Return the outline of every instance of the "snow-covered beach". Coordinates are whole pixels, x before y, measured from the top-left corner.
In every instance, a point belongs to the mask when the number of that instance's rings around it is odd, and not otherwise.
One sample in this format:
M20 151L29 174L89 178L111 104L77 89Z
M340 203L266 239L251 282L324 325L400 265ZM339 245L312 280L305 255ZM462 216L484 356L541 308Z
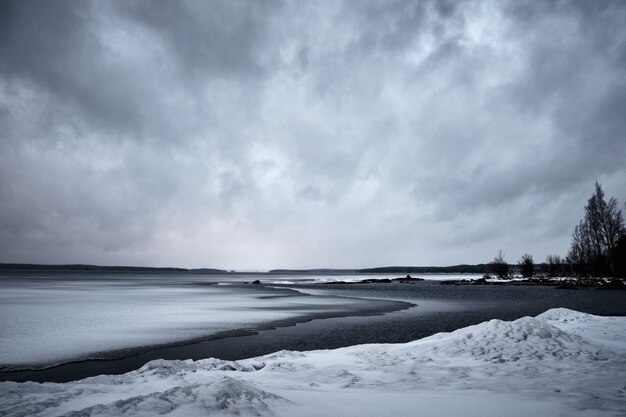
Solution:
M197 361L153 361L138 370L123 375L99 376L65 384L4 382L0 384L0 414L8 416L45 416L68 415L76 416L157 415L181 416L220 415L332 416L413 416L417 415L440 416L623 416L626 411L626 317L601 317L560 308L550 310L535 317L524 317L511 322L495 320L403 344L375 344L354 346L340 349L303 352L287 351L235 362L212 359Z

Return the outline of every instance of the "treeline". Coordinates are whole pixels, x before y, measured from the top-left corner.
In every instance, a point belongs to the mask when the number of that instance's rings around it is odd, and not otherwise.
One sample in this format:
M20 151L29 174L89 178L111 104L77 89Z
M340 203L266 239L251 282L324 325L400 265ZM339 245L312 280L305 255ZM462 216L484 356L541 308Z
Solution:
M330 275L335 274L398 274L423 273L472 273L481 274L488 273L490 269L490 264L481 264L473 265L461 264L463 265L447 266L442 267L436 266L391 266L357 269L330 269L326 268L318 269L276 269L268 271L269 274L326 274Z
M269 274L332 274L351 274L356 273L357 270L353 269L343 269L321 268L317 268L315 269L274 269L267 272Z
M360 269L356 271L359 273L475 273L480 274L489 272L490 266L489 264L481 264L471 265L463 264L460 265L440 267L434 266L397 266L383 267Z
M518 262L517 267L522 276L528 278L540 273L549 277L568 276L597 277L609 277L622 278L626 277L626 229L624 225L624 217L614 196L607 201L600 184L596 182L594 194L589 198L585 207L585 216L573 230L571 246L566 256L548 255L544 263L535 265L532 255L524 254ZM509 277L511 266L505 261L504 253L500 250L491 263L490 272L502 278Z
M196 269L191 269L168 267L148 267L126 266L105 266L80 264L58 265L28 264L14 263L0 263L0 270L33 271L63 271L104 272L124 272L143 273L158 272L185 273L183 272L207 274L218 273L224 273L229 272L224 270L206 268Z

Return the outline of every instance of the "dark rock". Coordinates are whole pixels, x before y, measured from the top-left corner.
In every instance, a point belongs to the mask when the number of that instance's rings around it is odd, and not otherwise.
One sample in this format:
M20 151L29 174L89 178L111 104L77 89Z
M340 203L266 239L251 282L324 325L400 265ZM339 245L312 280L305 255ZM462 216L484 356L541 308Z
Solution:
M395 278L391 281L395 282L406 283L411 283L420 281L424 281L424 279L420 278L414 278L409 275L406 276L408 277Z
M378 279L372 278L374 279L367 279L359 281L358 283L391 283L391 280L387 278L383 279Z

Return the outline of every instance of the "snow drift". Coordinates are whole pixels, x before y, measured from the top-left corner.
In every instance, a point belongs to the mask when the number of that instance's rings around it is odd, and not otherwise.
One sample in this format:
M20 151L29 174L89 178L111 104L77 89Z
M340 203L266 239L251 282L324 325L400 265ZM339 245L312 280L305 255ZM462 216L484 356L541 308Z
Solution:
M510 322L495 320L403 344L382 344L362 345L339 349L304 352L281 351L270 355L236 362L211 359L196 361L154 361L133 372L112 376L103 375L63 384L0 383L0 414L10 416L133 416L156 415L178 416L223 415L334 416L427 415L502 416L622 416L626 414L626 317L599 317L564 309L554 309L535 317L526 317Z

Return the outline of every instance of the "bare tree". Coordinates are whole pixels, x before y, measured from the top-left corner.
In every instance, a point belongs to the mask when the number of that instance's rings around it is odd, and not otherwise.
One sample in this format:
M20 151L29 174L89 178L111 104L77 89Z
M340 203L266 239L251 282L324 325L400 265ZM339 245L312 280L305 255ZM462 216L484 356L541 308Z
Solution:
M563 272L563 261L560 256L556 255L548 255L545 262L547 267L548 276L553 277L560 276Z
M533 276L534 274L534 264L532 255L528 254L524 254L519 261L518 264L520 268L521 273L524 278L529 278Z
M619 240L617 245L613 254L615 272L614 276L621 278L626 278L626 233ZM626 202L624 206L626 213Z
M492 272L496 274L500 278L507 278L509 274L509 266L505 259L503 251L499 250L497 255L496 255L491 263Z
M614 253L614 264L615 272L614 276L621 278L626 278L626 236L623 236L618 243L618 244Z
M623 216L617 205L617 200L613 197L607 202L604 198L604 192L601 186L596 182L595 191L585 207L585 218L576 226L572 235L572 245L568 257L569 262L575 266L578 273L589 274L596 276L605 275L613 275L615 271L615 256L617 247L620 240L626 233Z
M575 228L572 234L572 242L570 250L567 256L567 260L572 266L576 273L582 275L587 275L590 271L591 261L593 257L592 254L592 247L588 230L588 225L582 220Z

